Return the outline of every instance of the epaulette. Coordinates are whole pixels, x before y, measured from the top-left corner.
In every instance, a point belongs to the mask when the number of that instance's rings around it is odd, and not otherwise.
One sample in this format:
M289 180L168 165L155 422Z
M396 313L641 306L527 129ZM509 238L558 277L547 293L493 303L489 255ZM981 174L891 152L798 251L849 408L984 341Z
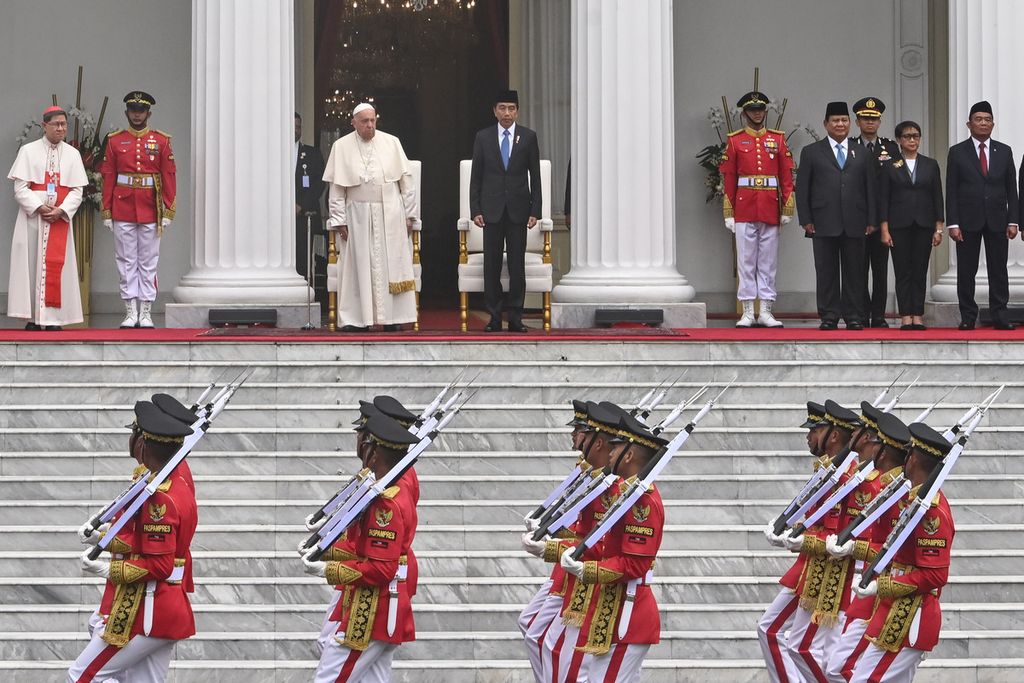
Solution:
M153 132L163 136L169 140L173 136L163 131L156 129L151 129L152 131Z
M125 132L125 129L116 129L107 134L106 137L113 137L119 135L124 132Z
M942 494L941 489L935 496L932 501L930 507L933 508L939 507Z
M776 129L768 129L768 133L769 132L785 136L786 134L784 131Z
M171 487L173 482L172 478L168 477L157 487L157 491L166 493ZM155 473L148 478L150 482L152 481L155 476Z
M875 469L866 477L866 481L873 481L882 475L882 473L876 469Z
M390 487L386 489L380 494L382 498L389 499L393 499L397 496L400 491L400 487L396 485Z
M727 137L731 137L746 131L745 130L744 128L741 128L735 131L734 131L727 134Z

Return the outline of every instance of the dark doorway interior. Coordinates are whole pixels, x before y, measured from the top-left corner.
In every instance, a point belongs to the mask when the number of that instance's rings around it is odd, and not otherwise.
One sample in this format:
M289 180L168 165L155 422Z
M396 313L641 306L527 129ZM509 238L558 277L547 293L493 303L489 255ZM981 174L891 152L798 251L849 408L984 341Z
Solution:
M316 134L326 158L333 141L352 130L349 122L352 106L371 97L378 110L380 130L399 136L409 158L423 161L421 204L423 284L422 307L457 307L458 220L458 161L471 157L474 132L494 122L491 97L508 83L508 0L431 0L425 3L414 0L318 0L316 4Z

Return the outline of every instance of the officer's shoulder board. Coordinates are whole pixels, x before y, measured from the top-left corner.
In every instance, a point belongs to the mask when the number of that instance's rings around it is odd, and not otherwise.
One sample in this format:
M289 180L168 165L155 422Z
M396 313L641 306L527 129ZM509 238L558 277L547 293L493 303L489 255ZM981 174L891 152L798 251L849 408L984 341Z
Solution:
M125 129L117 129L108 133L106 137L108 138L112 138L117 136L125 132Z
M400 491L400 487L396 485L397 486L392 486L386 489L380 494L382 498L389 499L393 499L397 496Z
M776 129L768 129L768 132L773 133L779 135L785 136L786 134L784 131Z
M171 478L169 477L157 487L157 491L165 493L170 490L173 482Z
M732 137L739 134L744 132L746 130L743 128L738 129L738 130L731 132L727 134L727 137Z
M172 135L163 131L156 129L152 129L152 133L153 132L166 138L169 140L172 138Z

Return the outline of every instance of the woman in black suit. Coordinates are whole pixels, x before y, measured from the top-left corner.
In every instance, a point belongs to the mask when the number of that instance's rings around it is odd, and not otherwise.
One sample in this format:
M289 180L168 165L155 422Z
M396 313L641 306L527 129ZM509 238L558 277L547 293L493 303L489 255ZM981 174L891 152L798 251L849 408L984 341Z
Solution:
M913 121L904 121L896 126L895 132L903 157L885 166L880 175L880 210L882 242L891 248L899 313L901 317L901 330L926 330L922 320L927 284L927 271L932 248L941 244L944 222L942 186L939 167L935 159L918 153L921 139L921 127Z

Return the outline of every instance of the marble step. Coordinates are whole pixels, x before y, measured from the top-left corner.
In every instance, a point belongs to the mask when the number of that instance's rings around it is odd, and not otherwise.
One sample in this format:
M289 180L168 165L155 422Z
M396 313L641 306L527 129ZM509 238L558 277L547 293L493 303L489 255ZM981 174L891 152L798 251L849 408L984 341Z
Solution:
M176 644L177 659L220 660L276 659L301 661L311 655L315 631L287 632L280 629L272 633L220 631L204 632ZM395 654L399 660L447 659L511 659L521 655L523 646L519 631L461 632L450 630L436 632L419 632L415 641L403 644ZM710 630L670 631L662 629L660 643L651 647L646 660L666 660L688 657L710 660L755 658L760 652L755 631L714 631ZM86 632L28 631L0 632L0 659L9 660L73 659L89 640ZM973 631L945 631L934 653L934 657L987 659L1000 657L1009 652L1019 652L1024 645L1024 631L1017 630Z
M198 632L227 631L293 631L310 632L318 629L325 612L325 603L309 604L197 604L193 605ZM418 633L437 631L499 631L513 629L523 604L429 604L414 600L415 623ZM660 608L662 627L669 631L699 630L734 631L751 631L766 606L762 604L662 604ZM0 604L0 631L51 631L85 632L89 617L97 607L95 603L83 604ZM944 599L942 604L943 628L947 630L1024 630L1024 603L975 604L950 602Z
M787 551L775 549L758 550L680 550L663 548L658 553L657 570L667 576L756 576L779 577L794 563L794 556ZM552 566L519 550L478 550L469 555L465 550L417 550L420 576L529 576L550 573ZM259 577L296 576L302 571L296 552L284 550L243 549L234 551L216 550L196 550L193 554L196 574L213 577ZM38 570L40 561L46 563L48 576L75 577L82 575L77 561L82 552L80 548L47 551L13 550L0 552L0 576L12 577L27 576ZM963 575L994 575L1011 574L1021 566L1024 550L966 550L958 547L953 550L951 573Z
M192 543L193 550L232 550L273 549L292 552L298 542L310 534L302 525L255 524L217 525L200 523ZM502 525L419 525L415 539L415 547L419 550L519 550L523 527ZM668 549L764 549L763 525L682 525L669 523L665 525L662 546ZM76 526L27 526L0 526L0 551L22 550L26 551L61 550L77 543ZM956 545L958 549L1001 549L1017 547L1024 524L957 524Z
M676 474L670 466L657 482L663 499L706 500L737 499L741 500L784 499L793 495L806 480L806 475L790 474L771 475L759 474ZM206 475L196 474L196 486L201 496L217 499L249 500L254 498L327 500L343 483L338 475ZM456 498L486 500L537 499L563 479L561 475L497 475L425 475L420 477L422 499L449 500ZM50 500L55 501L80 500L84 494L95 499L109 499L121 492L126 484L124 476L48 475L5 476L0 476L0 500ZM1024 499L1019 476L1012 474L965 474L953 473L943 488L951 499L977 498Z
M721 524L761 524L777 515L789 501L780 498L775 500L696 500L664 499L668 521L677 524L705 524L709 519ZM453 500L422 498L418 506L420 524L473 524L481 522L512 525L518 524L524 515L538 506L539 500ZM279 524L296 524L324 502L315 499L237 500L200 499L198 503L203 524L228 524L251 523L256 520ZM34 525L68 525L83 522L106 504L107 500L61 500L57 505L51 500L15 500L0 500L0 520L14 520L9 516L23 510ZM978 499L950 498L957 524L1018 523L1024 516L1024 499Z
M327 603L331 590L323 580L293 574L285 577L222 577L197 576L193 603L237 602L247 604L295 603L300 604ZM660 604L769 603L778 593L778 578L773 576L739 576L717 577L691 576L657 576L653 588ZM443 576L420 578L416 600L424 603L466 604L500 602L526 604L546 577L533 576L482 577ZM17 603L48 604L53 602L74 604L98 601L102 583L97 579L78 577L69 578L33 575L29 577L0 577L0 603ZM943 593L943 600L950 602L1024 602L1024 575L960 576L952 576Z

